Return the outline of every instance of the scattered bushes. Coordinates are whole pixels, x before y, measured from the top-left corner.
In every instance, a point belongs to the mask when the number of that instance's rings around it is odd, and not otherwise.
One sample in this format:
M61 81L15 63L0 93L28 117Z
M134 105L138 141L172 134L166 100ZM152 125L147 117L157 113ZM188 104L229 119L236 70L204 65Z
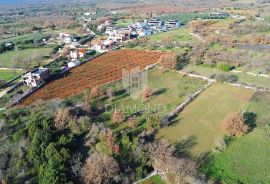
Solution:
M168 54L160 56L159 61L163 69L170 70L176 70L177 68L177 58L175 54Z
M224 82L233 83L238 81L238 77L236 75L224 74L215 74L210 77L211 78L215 79L219 82Z

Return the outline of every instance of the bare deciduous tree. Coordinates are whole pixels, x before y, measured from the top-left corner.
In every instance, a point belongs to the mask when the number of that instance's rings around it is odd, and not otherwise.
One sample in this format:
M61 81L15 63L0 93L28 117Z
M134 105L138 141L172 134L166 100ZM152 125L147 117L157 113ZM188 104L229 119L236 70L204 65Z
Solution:
M84 168L84 172L85 174L84 179L85 183L90 184L98 184L107 183L114 179L114 177L118 175L119 169L118 163L117 162L114 158L104 155L97 153L93 153L87 160L85 165Z
M144 90L143 95L144 99L146 100L152 96L153 95L153 91L151 87L147 86Z
M113 96L113 90L110 86L107 90L107 95L110 100L112 100Z
M198 175L197 170L197 163L187 158L179 158L174 155L175 150L174 146L169 145L166 141L162 140L157 143L153 145L151 149L152 155L153 160L152 161L153 166L156 171L165 178L173 183L179 183L183 182L186 176L196 176Z
M105 132L105 136L104 137L107 145L112 153L119 153L120 149L119 145L116 144L115 136L114 135L112 130L110 129Z
M159 61L159 62L163 69L170 70L176 70L177 68L177 56L174 54L167 54L160 56Z
M128 126L131 128L135 128L137 125L136 119L134 115L133 117L129 117L128 122Z
M61 129L65 128L69 120L71 120L71 118L72 118L70 113L69 110L70 109L65 108L61 108L59 109L58 109L55 115L55 128L57 129Z
M223 126L224 130L232 136L240 136L244 134L248 131L248 127L245 123L245 120L243 115L239 113L235 113L231 115L230 116L224 123Z
M90 94L91 98L97 98L102 96L103 94L102 88L101 87L97 85L98 86L94 86L92 89Z
M115 110L113 114L113 117L112 118L114 123L119 124L124 120L124 119L122 111L118 110Z
M64 47L64 49L62 51L62 55L64 56L68 56L70 53L70 47Z

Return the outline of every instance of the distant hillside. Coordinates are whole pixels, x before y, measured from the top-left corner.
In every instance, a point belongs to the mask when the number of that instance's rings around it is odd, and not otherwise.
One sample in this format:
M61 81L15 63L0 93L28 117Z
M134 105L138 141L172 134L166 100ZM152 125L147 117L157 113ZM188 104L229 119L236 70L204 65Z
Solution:
M31 4L46 3L51 3L56 1L53 0L0 0L0 4ZM74 1L72 0L58 0L57 3L60 2L64 2L64 1L68 2L69 1Z

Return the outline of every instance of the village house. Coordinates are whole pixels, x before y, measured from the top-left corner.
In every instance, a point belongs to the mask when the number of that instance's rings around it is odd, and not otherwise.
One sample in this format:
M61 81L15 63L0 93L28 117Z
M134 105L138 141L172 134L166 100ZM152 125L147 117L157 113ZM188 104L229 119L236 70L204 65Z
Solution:
M169 20L165 22L165 26L169 29L175 29L180 27L180 22L177 20Z
M210 13L209 14L210 18L215 19L222 19L227 18L231 15L229 13L225 12L212 12Z
M81 62L77 60L72 61L68 62L68 67L71 68L75 67L79 65L80 65Z
M144 21L139 21L134 24L134 27L137 28L143 28L147 26L148 26L148 24L147 20L142 20Z
M59 39L62 43L69 44L74 41L74 39L73 35L66 33L60 33L59 35Z
M99 25L98 25L97 29L100 31L102 31L102 30L107 28L107 27L112 25L112 20L106 20L106 21Z
M78 60L76 59L83 58L84 57L87 51L85 48L79 48L75 49L71 49L70 52L70 56L72 59L73 60Z
M104 40L106 41L102 41L98 43L93 46L93 49L96 50L96 51L101 53L108 52L113 49L114 45L115 47L115 42L111 40Z
M139 28L136 30L139 37L143 37L151 35L152 33L151 29L149 28L143 27L145 28Z
M162 21L159 20L155 18L152 19L148 21L148 25L151 27L161 27L162 25Z
M27 86L36 87L43 83L45 80L49 78L50 74L49 69L47 68L39 68L35 71L26 73L26 74L22 76L23 80L23 81Z
M108 28L105 33L109 36L108 39L109 40L111 40L115 42L121 42L129 40L133 38L136 38L137 37L137 33L135 28L130 26L128 27L126 27L118 29L113 27L108 27Z

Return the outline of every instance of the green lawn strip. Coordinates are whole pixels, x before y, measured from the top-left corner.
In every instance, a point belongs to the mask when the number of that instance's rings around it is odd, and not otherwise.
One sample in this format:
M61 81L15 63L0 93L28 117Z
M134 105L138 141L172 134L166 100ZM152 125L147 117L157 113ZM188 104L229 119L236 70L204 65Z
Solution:
M190 65L183 70L190 72L194 72L194 73L208 77L209 77L214 74L219 74L224 73L232 75L236 75L238 77L238 81L244 83L258 86L259 87L265 87L270 88L270 79L265 77L255 76L249 74L243 73L226 72L222 72L221 70L215 68L198 66Z
M166 182L162 179L160 175L155 175L151 177L150 178L139 183L140 184L166 184Z
M247 112L255 113L256 117L256 126L259 127L265 127L265 125L270 124L270 115L269 111L270 107L270 93L262 92L257 92L253 97L247 109Z
M245 109L245 105L246 106L253 93L253 91L242 88L236 87L230 85L222 84L214 84L207 89L192 102L180 113L176 119L175 123L167 128L161 129L158 134L157 138L163 138L172 143L177 143L188 140L193 141L194 145L192 149L190 150L193 156L199 156L207 152L212 151L215 146L217 141L223 138L223 132L221 129L221 124L227 116L231 113L236 112L240 112Z
M161 41L165 38L168 38L168 40L175 41L180 41L191 42L195 42L196 40L193 36L189 34L189 30L186 28L179 28L167 32L155 34L148 37L152 41Z
M54 34L65 33L74 34L78 34L78 30L76 29L67 29L69 28L63 29L57 29L45 28L47 29L43 29L42 32L43 33L47 35L48 34Z
M21 74L25 72L24 70L12 70L0 69L0 79L7 81L8 81Z
M117 20L115 25L118 27L126 27L131 25L132 23L132 19L119 19L121 20Z
M221 153L217 154L213 164L209 165L208 172L213 176L218 179L222 180L226 183L243 183L247 184L260 183L270 183L270 177L269 173L270 165L270 159L269 155L270 151L270 127L268 127L255 129L254 131L244 136L239 138L231 143L232 144Z
M42 56L49 56L51 51L52 51L52 48L34 48L32 49L27 49L15 51L11 51L5 52L0 54L0 67L14 67L15 63L14 58L16 58L18 56L22 58L23 59L25 59L29 57L34 54L40 54Z

